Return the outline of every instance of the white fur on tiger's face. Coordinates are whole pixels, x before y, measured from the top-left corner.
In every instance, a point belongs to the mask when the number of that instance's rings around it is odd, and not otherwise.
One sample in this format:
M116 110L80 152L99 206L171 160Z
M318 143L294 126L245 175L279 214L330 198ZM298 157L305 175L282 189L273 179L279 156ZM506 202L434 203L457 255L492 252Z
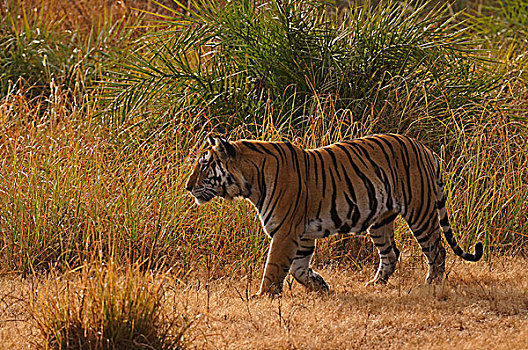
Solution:
M340 233L355 233L368 231L380 254L380 265L372 282L385 283L394 271L400 253L394 241L393 222L399 214L407 221L429 263L429 270L426 281L430 283L441 281L445 274L445 250L441 241L440 228L455 254L468 261L478 261L483 253L482 243L477 243L474 254L466 253L458 246L447 217L441 172L438 160L434 153L416 140L402 135L382 134L338 143L317 149L305 150L286 142L268 142L244 140L230 142L220 138L209 138L211 147L200 157L186 186L198 204L206 203L216 196L228 199L239 197L248 199L255 206L264 229L272 240L259 293L277 294L281 292L284 278L289 271L298 282L311 290L326 291L329 287L321 276L310 268L316 240Z

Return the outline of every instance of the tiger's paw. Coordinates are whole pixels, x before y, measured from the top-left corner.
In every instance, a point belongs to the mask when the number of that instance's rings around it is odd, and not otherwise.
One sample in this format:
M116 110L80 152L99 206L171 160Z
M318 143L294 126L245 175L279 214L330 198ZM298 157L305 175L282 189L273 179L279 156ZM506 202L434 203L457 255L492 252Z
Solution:
M282 291L283 288L282 283L278 284L274 283L268 286L261 286L260 290L250 298L258 298L264 296L273 297L281 295Z
M426 284L429 285L435 286L436 285L442 285L445 283L446 279L446 277L444 273L441 274L431 275L428 274L426 278Z
M318 274L314 272L310 275L310 279L306 286L309 291L314 291L322 293L328 293L330 289L330 288L324 279Z
M250 300L254 300L262 298L264 296L266 296L266 294L261 292L262 291L258 291L258 292L254 294L249 297Z
M365 288L367 288L371 286L380 285L385 285L387 284L387 280L380 277L376 277L374 278L365 284Z
M280 292L279 294L277 294L266 292L259 291L248 298L251 300L255 300L260 299L266 297L273 299L277 297L279 297L281 296Z

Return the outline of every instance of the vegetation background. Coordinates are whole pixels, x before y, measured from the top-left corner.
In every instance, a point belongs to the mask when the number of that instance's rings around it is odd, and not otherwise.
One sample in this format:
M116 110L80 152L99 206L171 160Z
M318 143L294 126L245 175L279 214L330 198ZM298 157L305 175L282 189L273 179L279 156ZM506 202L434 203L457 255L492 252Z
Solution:
M519 0L369 2L277 0L263 1L196 0L190 2L133 0L2 0L0 12L0 329L0 347L107 349L168 349L193 347L280 348L441 347L453 346L480 347L526 344L528 309L526 258L528 226L528 69L528 2ZM450 278L441 290L424 290L422 256L403 221L398 223L397 240L404 254L392 285L371 290L360 287L373 272L377 258L368 236L342 236L320 242L314 262L336 287L330 296L310 295L290 280L282 299L249 300L256 290L268 244L252 207L243 201L226 204L219 200L198 208L183 189L195 159L205 147L205 136L213 131L233 139L289 140L303 147L316 147L377 132L398 132L416 137L437 152L443 161L450 217L463 248L471 247L477 239L485 242L486 261L475 267L450 258Z

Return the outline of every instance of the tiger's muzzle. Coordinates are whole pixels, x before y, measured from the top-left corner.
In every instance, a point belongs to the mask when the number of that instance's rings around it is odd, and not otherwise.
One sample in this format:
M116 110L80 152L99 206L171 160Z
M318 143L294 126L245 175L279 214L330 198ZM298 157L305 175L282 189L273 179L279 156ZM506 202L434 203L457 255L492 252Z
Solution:
M190 184L188 183L185 188L195 199L196 204L201 205L206 203L210 201L217 195L215 190L203 187L194 187Z

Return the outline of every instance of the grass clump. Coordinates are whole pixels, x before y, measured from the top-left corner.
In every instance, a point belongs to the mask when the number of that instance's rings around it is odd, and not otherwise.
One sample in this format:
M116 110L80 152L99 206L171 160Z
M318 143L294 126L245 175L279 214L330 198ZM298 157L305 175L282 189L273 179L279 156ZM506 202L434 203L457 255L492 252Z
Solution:
M63 277L52 276L38 291L30 306L33 321L40 333L41 342L37 348L48 349L185 349L185 337L188 332L191 322L177 314L173 314L164 307L168 297L163 286L163 276L155 276L148 272L142 272L137 265L131 265L123 271L112 263L83 267L79 273L72 273Z
M81 25L77 20L72 23L71 18L76 13L88 11L88 6L97 7L101 4L84 4L76 1L73 9L64 10L53 1L7 0L0 10L0 98L6 98L10 92L22 89L27 98L46 97L57 87L68 93L69 98L65 101L77 107L83 104L87 89L93 86L104 72L105 60L109 53L119 48L135 31L131 26L138 17L132 16L130 20L125 17L114 18L111 11L106 9L95 16L91 16L88 24Z
M65 37L57 33L56 24L50 23L50 19L42 8L39 12L26 11L25 7L19 7L21 2L9 1L6 9L2 8L2 19L0 23L0 63L1 67L0 80L0 96L5 96L12 85L20 85L30 87L32 94L37 95L48 89L52 79L56 80L62 78L68 79L68 68L71 64L70 58L73 54L73 48L69 47Z

